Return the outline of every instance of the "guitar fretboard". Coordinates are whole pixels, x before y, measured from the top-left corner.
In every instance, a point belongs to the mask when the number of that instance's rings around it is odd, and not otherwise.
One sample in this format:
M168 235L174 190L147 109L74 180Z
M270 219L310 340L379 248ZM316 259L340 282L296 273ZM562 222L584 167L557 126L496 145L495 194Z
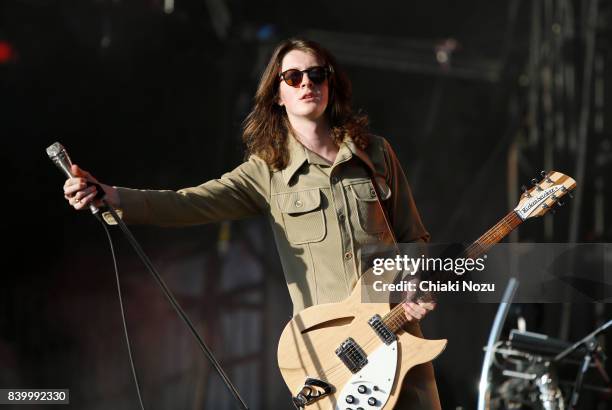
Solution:
M511 211L495 225L486 232L469 246L465 250L462 256L469 259L475 259L487 252L492 246L500 241L524 221L513 211ZM401 303L391 310L383 319L386 326L394 332L400 330L408 321Z

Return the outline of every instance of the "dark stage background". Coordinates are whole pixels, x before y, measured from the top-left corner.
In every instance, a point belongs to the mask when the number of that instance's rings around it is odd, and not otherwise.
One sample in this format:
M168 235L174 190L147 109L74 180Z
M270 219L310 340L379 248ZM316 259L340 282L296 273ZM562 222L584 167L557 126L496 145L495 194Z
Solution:
M74 161L106 183L130 187L175 189L198 184L231 169L242 161L241 123L250 108L257 80L273 46L282 39L299 34L319 41L336 55L354 83L354 105L370 115L372 131L386 137L395 148L411 184L425 224L436 242L473 241L516 205L521 186L544 169L555 169L577 178L581 194L555 215L526 222L509 240L525 242L609 242L612 236L609 212L611 201L611 67L612 9L609 2L590 0L378 2L190 0L108 1L4 0L0 5L0 128L5 178L3 223L5 227L3 282L0 293L0 388L70 388L72 409L135 409L138 405L129 370L109 248L103 230L89 214L72 212L62 197L63 178L45 155L46 146L61 140ZM253 409L287 409L292 405L275 363L276 342L292 311L268 223L263 219L181 229L134 227L135 234ZM148 409L234 409L231 398L126 242L113 229L135 357ZM497 305L442 304L423 323L425 336L450 340L447 349L435 362L443 409L475 409L482 353ZM527 329L575 341L612 316L612 309L606 304L553 305L533 304L512 307L506 331L514 327L519 314L526 318ZM583 408L610 408L599 393L584 395Z

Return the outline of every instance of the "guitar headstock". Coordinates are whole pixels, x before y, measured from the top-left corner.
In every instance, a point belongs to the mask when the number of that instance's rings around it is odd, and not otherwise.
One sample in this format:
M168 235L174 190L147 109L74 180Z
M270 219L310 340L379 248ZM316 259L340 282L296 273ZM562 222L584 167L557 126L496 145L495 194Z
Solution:
M530 190L523 186L523 193L517 207L514 209L521 219L525 220L529 218L542 216L556 205L560 206L564 204L560 200L563 196L568 195L572 197L570 192L576 187L576 183L574 179L559 172L553 171L546 173L542 170L541 174L542 178L539 182L535 177L532 181L533 186Z

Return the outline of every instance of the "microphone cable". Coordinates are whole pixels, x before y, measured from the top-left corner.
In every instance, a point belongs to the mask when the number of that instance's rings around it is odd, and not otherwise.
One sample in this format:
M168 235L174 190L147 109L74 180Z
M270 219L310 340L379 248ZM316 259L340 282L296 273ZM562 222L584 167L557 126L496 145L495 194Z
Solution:
M239 393L196 329L193 324L169 289L156 269L126 225L111 206L104 200L104 191L99 184L90 181L90 185L96 185L97 194L95 199L100 199L102 206L98 208L93 202L89 204L89 208L93 215L100 221L104 228L109 240L113 259L124 332L128 351L128 355L132 372L138 395L141 410L145 410L133 358L131 346L128 333L115 252L111 236L101 214L101 208L110 214L157 283L168 301L172 306L180 318L187 327L205 355L241 408L248 410L248 406ZM66 149L57 141L46 149L47 154L57 167L69 178L73 177L71 170L72 163Z
M103 227L108 239L112 257L116 281L118 299L120 307L123 330L127 348L130 366L137 394L140 407L141 410L145 410L139 380L133 358L131 343L128 332L125 310L124 306L120 280L119 276L117 260L114 248L112 237L104 221L100 215L102 211L101 209L100 212L93 214Z
M220 376L223 382L238 404L241 409L248 410L248 406L215 357L195 328L195 327L178 302L156 269L126 225L113 208L102 199L105 209L113 218L144 264L147 269L161 289L164 295L182 321L187 327L210 363ZM95 217L102 219L99 215Z

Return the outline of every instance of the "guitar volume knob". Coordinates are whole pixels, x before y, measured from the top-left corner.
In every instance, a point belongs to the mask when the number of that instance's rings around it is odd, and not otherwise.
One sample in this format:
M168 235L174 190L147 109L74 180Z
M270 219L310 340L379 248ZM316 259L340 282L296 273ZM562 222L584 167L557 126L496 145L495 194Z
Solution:
M359 385L358 388L358 392L362 394L366 393L367 391L367 389L365 385Z
M353 396L352 395L348 395L345 400L346 400L347 403L350 404L354 403L355 400Z
M373 397L369 397L371 398L368 398L368 404L371 406L373 406L377 404L377 400Z

